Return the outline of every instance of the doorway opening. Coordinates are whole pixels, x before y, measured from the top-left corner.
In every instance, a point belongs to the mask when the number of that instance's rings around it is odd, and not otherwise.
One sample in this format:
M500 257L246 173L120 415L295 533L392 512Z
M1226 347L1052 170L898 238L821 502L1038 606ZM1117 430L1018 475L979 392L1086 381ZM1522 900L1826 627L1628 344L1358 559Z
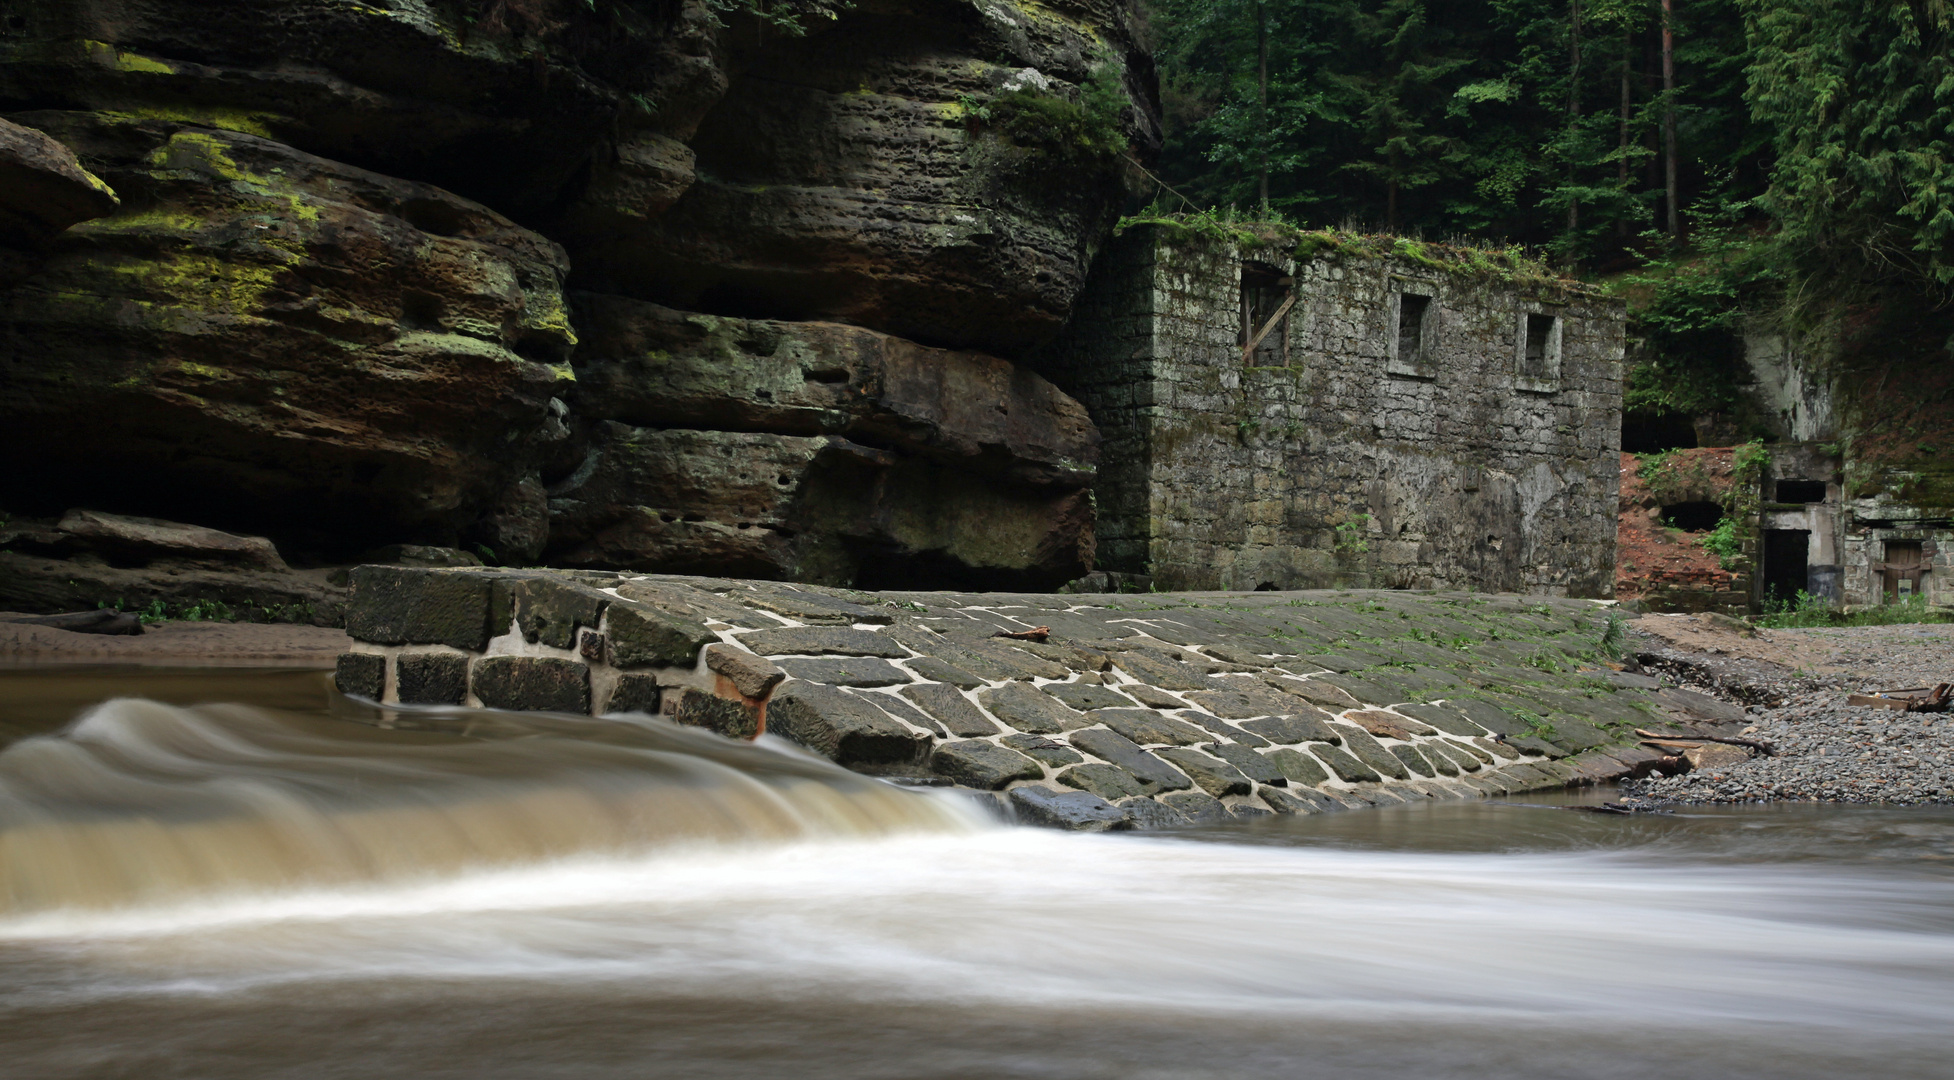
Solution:
M1809 560L1810 530L1765 530L1763 549L1762 599L1766 606L1795 604L1799 593L1809 589Z
M1922 591L1922 576L1925 570L1923 546L1920 541L1886 541L1884 545L1884 560L1877 568L1881 573L1884 602L1892 603L1911 599Z

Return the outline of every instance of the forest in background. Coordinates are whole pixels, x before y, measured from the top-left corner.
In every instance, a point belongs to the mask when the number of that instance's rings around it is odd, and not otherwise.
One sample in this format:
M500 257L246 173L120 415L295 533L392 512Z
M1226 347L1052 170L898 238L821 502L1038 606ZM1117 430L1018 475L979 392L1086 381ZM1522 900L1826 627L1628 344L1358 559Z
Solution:
M1247 216L1539 249L1579 276L1613 281L1631 298L1645 345L1631 374L1628 407L1644 418L1729 412L1742 366L1737 323L1764 313L1795 331L1843 336L1900 332L1944 361L1954 277L1954 56L1954 3L1944 0L1886 3L1791 0L1147 0L1149 31L1160 77L1166 136L1153 211L1217 210ZM1890 326L1893 310L1911 313L1908 327Z

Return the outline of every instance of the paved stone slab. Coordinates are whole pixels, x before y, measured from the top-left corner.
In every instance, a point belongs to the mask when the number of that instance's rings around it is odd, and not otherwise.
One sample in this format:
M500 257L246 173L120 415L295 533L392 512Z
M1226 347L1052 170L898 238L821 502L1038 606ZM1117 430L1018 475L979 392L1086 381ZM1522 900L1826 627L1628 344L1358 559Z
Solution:
M1120 767L1140 781L1150 791L1185 789L1192 786L1192 781L1179 771L1118 733L1101 728L1073 732L1067 739L1076 748Z
M1063 744L1044 736L1027 734L1006 735L999 742L1020 752L1047 766L1056 767L1083 762L1083 758L1078 752Z
M1339 747L1318 743L1308 746L1309 752L1324 762L1341 779L1347 782L1374 782L1381 779L1379 773Z
M907 660L906 666L922 678L966 690L973 690L985 685L984 680L974 674L936 657L922 656Z
M1011 749L984 741L964 741L943 744L936 747L930 759L931 770L966 786L990 790L999 789L1016 780L1035 780L1043 777L1044 771L1037 762Z
M1435 749L1446 756L1466 772L1471 772L1487 765L1493 764L1495 760L1491 755L1473 746L1451 739L1438 739L1426 742L1423 747L1429 750Z
M731 594L729 598L742 604L783 615L800 622L849 625L855 623L886 624L894 621L892 610L885 608L874 608L807 590L759 584Z
M1415 718L1447 734L1469 737L1485 734L1484 729L1473 723L1457 710L1446 706L1426 704L1407 704L1399 707L1398 711Z
M475 660L471 676L471 691L487 708L588 714L590 707L589 668L581 663L563 659L505 656L491 656Z
M795 679L830 685L872 688L907 684L912 681L911 676L882 658L858 658L820 659L786 659L779 662L779 666Z
M1061 784L1088 791L1106 800L1117 800L1145 794L1144 786L1128 772L1111 765L1089 763L1074 766L1056 777Z
M1054 683L1045 685L1040 688L1075 710L1084 711L1107 708L1130 708L1135 704L1133 700L1113 689L1102 685L1079 683Z
M760 718L757 710L740 702L728 700L695 688L687 687L671 691L665 703L667 713L674 722L684 725L705 728L734 739L750 739L760 730Z
M917 729L928 732L939 738L946 737L947 731L943 725L904 699L893 695L864 690L849 689L849 693L857 695L898 720Z
M1360 710L1345 713L1344 722L1355 723L1376 737L1408 740L1415 736L1436 734L1435 729L1392 713L1375 710Z
M1140 745L1165 744L1187 746L1206 741L1211 737L1198 727L1151 710L1130 708L1097 710L1089 716L1089 722L1102 723L1112 730Z
M1153 708L1168 710L1187 708L1187 703L1159 688L1144 683L1120 684L1119 690L1143 705Z
M763 630L735 635L740 644L756 653L770 657L791 655L879 657L897 659L909 657L910 650L886 635L875 631L843 627L796 627Z
M898 692L944 725L952 736L967 738L994 735L1000 730L996 724L953 687L942 683L925 683L902 686Z
M833 686L809 682L789 682L777 690L768 708L768 730L843 764L886 764L921 760L929 742L868 703Z
M1361 704L1347 692L1331 684L1314 679L1300 680L1266 674L1264 682L1273 689L1305 700L1333 711L1356 707Z
M1196 825L1224 823L1231 819L1226 807L1216 798L1203 792L1183 791L1157 796L1159 802L1179 813L1187 823Z
M1437 771L1433 764L1417 747L1404 744L1396 744L1387 748L1390 753L1398 759L1406 769L1417 776L1428 777L1436 776Z
M1294 710L1296 704L1292 698L1259 687L1254 690L1232 691L1200 691L1188 693L1186 697L1208 711L1225 719L1244 719L1288 713Z
M1091 722L1084 715L1068 708L1049 695L1025 683L1013 682L1000 687L980 691L978 697L984 708L1000 721L1019 731L1034 734L1055 734L1085 726Z
M1129 821L1134 828L1142 830L1162 829L1187 824L1187 820L1181 813L1151 798L1140 797L1121 800L1116 804L1127 813Z
M1248 794L1252 788L1248 779L1232 765L1197 750L1177 747L1156 751L1157 756L1174 766L1191 778L1204 790L1217 798L1237 794Z
M1236 743L1250 747L1262 747L1270 745L1268 740L1213 716L1194 710L1188 710L1177 714L1181 718L1206 730L1211 733L1222 736Z
M1295 749L1280 748L1267 752L1267 758L1281 773L1285 779L1296 785L1313 788L1329 780L1329 774L1317 759Z
M1115 656L1114 663L1127 674L1140 681L1166 690L1185 691L1209 689L1205 679L1206 672L1186 663L1168 662L1135 652L1124 652Z
M1202 745L1199 749L1230 764L1250 780L1258 784L1286 786L1288 778L1273 761L1245 746L1222 743L1208 743Z
M1384 776L1400 780L1409 779L1409 772L1401 762L1365 731L1352 725L1340 723L1332 726L1343 738L1343 745L1357 758Z
M1312 742L1340 743L1341 739L1323 713L1311 711L1307 713L1298 712L1275 717L1243 722L1242 727L1279 745Z
M607 606L604 619L605 632L610 642L611 662L621 668L648 667L691 667L702 648L716 641L716 636L701 623L685 620L645 604L617 602Z
M752 699L764 699L786 676L784 671L764 658L723 643L706 646L704 654L708 670L725 677L740 694Z
M1281 814L1306 814L1327 812L1344 809L1343 805L1309 788L1287 789L1268 787L1258 789L1257 794L1272 811Z
M358 640L380 644L443 644L466 651L481 652L491 635L489 619L493 579L489 575L405 567L368 565L356 567L349 574L353 595L347 611L347 634ZM506 632L507 622L494 632Z
M396 661L397 698L402 704L461 705L465 700L468 690L470 658L466 655L450 654L402 654Z
M353 653L349 652L337 656L334 684L341 694L376 702L382 699L385 689L387 657L379 655Z
M1086 791L1055 792L1041 787L1026 786L1010 790L1009 801L1021 820L1031 824L1076 831L1097 832L1130 828L1128 812Z
M606 707L606 713L639 713L654 715L659 714L662 703L662 689L654 676L636 673L626 673L619 676Z

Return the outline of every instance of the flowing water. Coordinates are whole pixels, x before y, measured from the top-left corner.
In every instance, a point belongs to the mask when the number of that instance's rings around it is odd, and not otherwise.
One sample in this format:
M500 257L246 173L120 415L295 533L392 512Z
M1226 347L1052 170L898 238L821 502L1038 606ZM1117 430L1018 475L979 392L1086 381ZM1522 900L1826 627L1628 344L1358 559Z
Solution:
M0 1076L189 1078L1062 1077L1947 1077L1954 1066L1954 813L1924 809L1756 808L1625 819L1542 805L1456 804L1289 819L1168 834L1080 836L1009 827L955 794L908 791L840 771L781 745L742 746L675 728L459 710L375 713L329 697L316 673L206 676L207 705L188 689L159 693L152 675L0 674L0 714L46 731L52 700L93 697L66 728L0 750Z

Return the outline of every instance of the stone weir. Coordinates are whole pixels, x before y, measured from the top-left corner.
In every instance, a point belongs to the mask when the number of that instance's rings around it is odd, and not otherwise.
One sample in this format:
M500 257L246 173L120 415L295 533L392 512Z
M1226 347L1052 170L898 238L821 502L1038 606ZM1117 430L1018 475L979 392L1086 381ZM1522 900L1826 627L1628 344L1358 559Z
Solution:
M1608 609L1590 601L1485 594L1346 591L1116 595L867 593L782 583L598 572L370 567L357 568L347 627L357 643L338 660L337 686L348 695L399 705L461 705L599 715L644 713L742 738L778 734L851 769L905 783L953 785L995 793L1025 821L1079 828L1142 827L1498 794L1606 780L1651 767L1659 755L1632 744L1634 727L1732 719L1733 707L1603 665Z

